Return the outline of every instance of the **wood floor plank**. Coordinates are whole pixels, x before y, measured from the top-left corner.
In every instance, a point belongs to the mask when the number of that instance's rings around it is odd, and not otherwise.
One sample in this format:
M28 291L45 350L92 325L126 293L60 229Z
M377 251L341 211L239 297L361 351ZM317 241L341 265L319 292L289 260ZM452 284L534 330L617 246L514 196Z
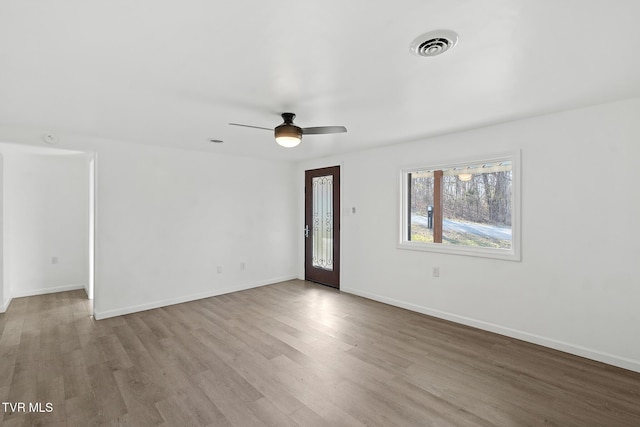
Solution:
M411 407L423 414L422 418L424 421L425 425L450 425L474 427L489 426L494 425L475 414L441 397L428 392L425 390L416 386L400 377L397 377L384 383L387 392L397 397L400 403ZM424 416L425 412L428 416Z
M263 397L253 402L249 402L248 405L249 410L264 424L271 427L296 427L300 425L294 421L291 416L286 415L281 411L266 398Z
M70 426L356 426L514 426L529 425L572 426L640 426L640 374L439 319L382 304L311 283L295 280L100 321L90 317L90 306L82 290L15 299L5 314L0 314L0 399L4 402L51 402L55 412L0 411L1 426L63 425Z
M205 390L211 387L222 387L228 390L241 401L248 402L252 402L260 399L264 396L258 389L241 375L223 361L215 358L210 361L209 365L211 369L196 376L194 381L200 384L201 389Z
M2 334L0 337L0 346L4 346L19 345L24 321L23 319L14 319L7 321L3 329Z
M286 414L290 414L297 410L304 405L283 386L275 380L275 373L271 367L269 360L264 358L258 353L251 354L245 353L237 358L228 362L233 369L237 372L262 395L268 399L281 411Z
M216 406L224 416L224 417L231 425L240 427L245 426L266 426L252 411L248 410L248 403L254 402L254 399L247 402L232 389L225 384L221 383L216 383L212 381L207 381L207 378L196 379L197 383L210 401L214 402Z
M65 422L67 418L66 409L66 402L64 390L64 379L61 375L53 377L50 375L40 375L38 381L38 389L35 396L37 396L29 402L36 404L36 411L33 415L35 425L45 425ZM48 412L47 404L51 405L52 411Z
M201 425L214 426L230 426L232 425L220 410L213 402L203 391L200 387L196 386L194 380L194 385L186 389L177 391L181 398L185 408ZM205 384L209 386L212 384Z
M93 365L88 371L90 382L93 392L96 397L95 402L98 408L98 416L101 420L108 421L116 419L127 412L127 408L113 374L114 369L107 362Z
M276 369L277 375L276 379L287 391L330 425L364 426L365 425L333 402L328 396L332 394L339 383L344 380L342 377L318 375L318 371L305 368L284 355L272 360Z
M135 413L135 417L128 417L131 423L134 419L141 422L143 418L156 424L161 424L164 420L154 403L169 397L173 394L167 388L157 385L154 379L145 373L142 367L134 366L125 370L117 370L113 372L115 380L123 400L127 408L127 414Z
M204 425L198 420L194 414L185 408L184 400L181 396L175 395L156 403L155 405L159 411L167 426L197 426Z
M15 368L17 357L19 350L17 345L8 345L4 346L0 346L0 388L4 387L8 387L11 383L13 378L13 373Z
M67 417L67 423L74 426L93 425L97 425L101 423L107 422L101 414L100 409L98 405L96 396L92 390L85 393L68 398L65 402L65 406Z
M13 373L8 400L10 402L28 402L36 397L37 383L38 360L25 360L27 361L16 360Z
M300 426L309 427L331 427L333 426L311 409L309 407L303 406L290 415L290 418Z
M348 380L345 380L337 385L333 392L329 397L332 402L366 425L412 425L409 420L397 412L386 402L374 393Z

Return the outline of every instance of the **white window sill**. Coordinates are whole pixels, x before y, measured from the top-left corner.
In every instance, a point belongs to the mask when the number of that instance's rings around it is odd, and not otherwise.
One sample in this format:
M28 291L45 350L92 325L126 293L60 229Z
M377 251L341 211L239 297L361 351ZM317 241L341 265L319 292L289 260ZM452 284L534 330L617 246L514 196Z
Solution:
M398 249L402 249L409 250L429 252L468 256L514 261L521 261L520 254L513 249L501 249L451 245L438 243L408 242L402 242L398 244Z

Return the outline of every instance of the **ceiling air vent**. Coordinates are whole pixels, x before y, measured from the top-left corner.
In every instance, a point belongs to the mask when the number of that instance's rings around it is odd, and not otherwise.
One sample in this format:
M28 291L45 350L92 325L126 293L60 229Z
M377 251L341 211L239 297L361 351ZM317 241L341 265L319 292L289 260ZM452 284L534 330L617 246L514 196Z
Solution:
M437 30L422 35L416 38L412 43L410 49L416 56L430 57L439 55L453 48L458 43L458 35L454 32L450 30Z

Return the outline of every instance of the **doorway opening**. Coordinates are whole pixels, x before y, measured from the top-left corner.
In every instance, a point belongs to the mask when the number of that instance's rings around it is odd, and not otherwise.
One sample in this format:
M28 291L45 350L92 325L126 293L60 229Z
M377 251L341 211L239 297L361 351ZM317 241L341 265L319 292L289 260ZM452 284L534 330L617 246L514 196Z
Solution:
M1 297L6 308L13 298L84 289L88 299L87 310L89 315L93 315L95 252L95 189L96 153L10 143L0 143L0 154L2 158L2 234L2 270L3 277Z

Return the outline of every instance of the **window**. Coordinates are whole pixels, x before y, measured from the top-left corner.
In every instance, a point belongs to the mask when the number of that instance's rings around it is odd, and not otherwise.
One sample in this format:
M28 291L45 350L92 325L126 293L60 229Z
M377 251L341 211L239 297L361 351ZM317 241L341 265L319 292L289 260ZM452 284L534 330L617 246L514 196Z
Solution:
M487 159L435 166L425 166L403 169L401 173L402 191L402 203L400 248L515 260L520 260L519 217L519 153Z

